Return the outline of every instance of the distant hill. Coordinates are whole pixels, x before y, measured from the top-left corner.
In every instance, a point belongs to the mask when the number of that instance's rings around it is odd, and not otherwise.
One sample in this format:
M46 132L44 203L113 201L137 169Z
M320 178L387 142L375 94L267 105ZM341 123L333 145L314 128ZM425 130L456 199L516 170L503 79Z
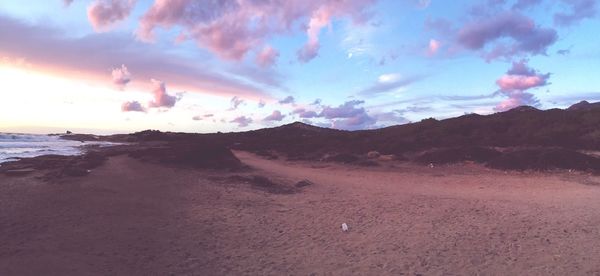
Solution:
M526 106L518 107L509 111L487 115L471 114L444 120L426 119L416 123L393 126L381 129L357 131L342 131L311 126L298 122L278 127L252 131L219 135L219 141L227 141L233 148L253 151L266 156L271 151L285 154L290 159L321 160L333 154L345 154L340 160L360 160L370 152L375 151L379 154L394 156L398 159L409 160L424 163L452 163L472 160L492 167L503 169L550 169L554 168L600 171L600 159L584 153L588 151L600 151L600 104L583 104L579 103L565 110L558 109L542 110ZM347 155L359 156L354 158Z
M545 169L558 168L600 171L600 160L587 152L600 152L600 103L589 103L584 101L565 109L540 110L527 106L518 107L508 111L487 115L470 114L445 120L427 119L414 123L371 130L353 131L345 131L318 127L298 122L277 127L242 132L203 134L177 133L165 133L157 131L145 131L127 135L117 135L102 138L108 140L136 142L160 141L182 143L195 143L251 151L272 158L283 156L289 159L318 160L330 159L336 161L363 162L369 152L391 156L401 160L407 160L424 163L452 163L466 161L475 161L495 168L512 169Z
M594 103L590 103L586 101L582 101L580 102L575 104L569 107L568 110L589 110L596 109L600 108L600 102Z
M385 153L395 154L441 147L455 147L474 146L497 147L562 147L572 149L600 150L600 104L588 104L583 107L579 104L565 110L558 109L540 110L531 107L523 106L504 112L486 115L471 114L444 120L426 119L416 123L393 126L381 129L357 131L343 131L317 127L298 122L278 127L245 132L225 134L222 138L236 144L238 148L251 149L275 149L294 155L331 151L354 153L360 154L375 150Z

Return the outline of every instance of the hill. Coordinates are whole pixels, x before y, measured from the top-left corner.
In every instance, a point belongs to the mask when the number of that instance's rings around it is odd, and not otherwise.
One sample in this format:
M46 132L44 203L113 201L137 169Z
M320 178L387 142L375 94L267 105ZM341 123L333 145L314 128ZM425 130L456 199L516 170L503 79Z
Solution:
M415 123L372 130L356 131L344 131L315 127L298 122L273 128L245 132L215 135L221 141L225 141L233 148L263 153L271 151L283 154L290 159L320 160L333 154L348 154L362 156L375 151L382 155L394 155L396 159L405 159L425 163L449 163L465 161L473 161L483 163L497 168L516 169L548 169L555 168L600 170L599 159L585 153L600 151L600 104L579 104L564 110L559 109L541 110L526 106L520 107L504 112L487 115L471 114L444 120L428 119ZM356 160L361 158L348 158Z
M132 134L102 137L103 140L149 143L156 142L183 144L196 144L250 151L271 158L283 157L292 160L323 160L361 164L376 165L372 157L384 155L387 159L406 160L427 164L441 164L471 161L502 169L570 169L600 171L600 159L596 157L600 151L600 103L590 103L583 101L565 109L540 110L529 106L523 106L504 112L487 115L470 114L444 120L426 119L416 123L388 127L379 129L356 131L345 131L318 127L298 122L276 127L243 132L202 134L161 132L149 130Z

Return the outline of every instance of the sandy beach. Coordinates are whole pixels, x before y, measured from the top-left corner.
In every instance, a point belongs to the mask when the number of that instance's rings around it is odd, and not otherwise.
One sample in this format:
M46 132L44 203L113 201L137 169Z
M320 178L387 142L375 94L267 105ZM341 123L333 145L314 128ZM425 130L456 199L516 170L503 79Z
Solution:
M72 177L49 183L37 179L35 174L23 177L0 177L0 275L379 275L600 275L600 200L600 177L579 173L532 173L506 172L469 164L436 167L432 168L398 163L372 168L326 163L267 160L249 153L238 151L235 156L251 168L235 172L222 172L171 167L144 162L122 155L112 157L85 177ZM257 174L293 192L277 193L243 180ZM313 185L296 188L294 183L308 179ZM341 223L348 223L350 230L342 233Z

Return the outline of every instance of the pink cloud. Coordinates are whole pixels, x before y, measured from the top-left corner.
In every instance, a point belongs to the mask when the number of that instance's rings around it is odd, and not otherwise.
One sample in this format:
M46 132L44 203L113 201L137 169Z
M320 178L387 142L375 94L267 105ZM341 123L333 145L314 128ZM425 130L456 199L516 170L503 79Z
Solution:
M319 10L315 11L310 19L307 30L308 41L298 53L298 59L303 62L307 62L313 59L318 55L318 51L320 47L319 42L319 36L321 29L329 25L332 14L332 11L327 7L321 7Z
M484 50L484 55L488 60L492 60L501 57L509 58L516 55L530 54L533 55L546 54L547 48L555 42L558 37L555 30L548 28L544 28L537 26L533 20L516 12L504 12L492 17L487 17L468 23L460 29L457 39L458 43L464 47L471 50ZM500 42L504 38L511 38L514 43L508 44ZM488 50L485 48L492 48Z
M117 22L123 20L128 17L135 4L136 0L96 0L88 6L87 13L88 19L96 31L106 31Z
M313 44L307 43L302 48L297 51L297 56L298 60L304 63L308 62L313 59L317 57L320 46L317 42Z
M266 46L260 51L256 57L256 63L261 66L263 67L267 67L272 65L276 63L278 56L279 58L279 52L275 49L269 46Z
M516 91L506 94L510 97L504 100L497 105L494 109L496 111L504 111L512 109L516 107L527 105L530 106L539 106L539 101L533 94L522 91Z
M438 52L441 46L441 42L437 41L439 40L431 39L429 42L428 48L428 52L427 52L429 56L433 56L434 55Z
M253 122L253 120L252 119L245 116L240 116L230 121L230 123L234 123L238 124L238 127L245 127L249 125L249 124Z
M541 76L533 76L511 75L505 75L496 81L497 85L504 91L515 90L525 90L536 87L542 86L546 84L547 77Z
M334 18L350 18L356 23L364 22L369 15L366 11L376 0L315 0L311 1L299 0L247 1L210 1L200 3L194 0L156 0L149 10L141 17L138 35L142 40L151 41L155 39L154 30L160 28L182 27L187 37L196 41L200 46L208 49L222 58L233 60L242 60L250 50L259 53L265 47L265 43L271 36L292 33L298 22L306 24L306 32L308 40L299 53L299 59L304 62L308 61L317 56L319 47L319 33L322 28L329 25ZM259 64L262 59L258 58Z
M278 110L276 110L272 112L273 113L263 119L263 121L282 121L285 117L285 115L281 115L283 114Z
M513 62L512 67L508 70L506 74L496 81L496 84L504 91L510 91L519 90L524 91L532 88L544 86L548 84L547 81L551 74L538 74L536 70L528 67L527 60L522 60L518 62Z
M122 89L131 81L131 75L125 65L121 65L121 66L122 67L113 69L111 73L113 82L117 86Z
M263 80L259 77L242 75L231 76L231 72L219 72L210 65L214 60L209 57L205 62L201 63L196 62L184 56L166 52L145 43L137 41L130 34L120 33L113 33L91 34L81 37L74 37L65 29L60 29L46 25L35 25L8 17L0 14L0 33L11 39L0 42L0 51L4 56L22 58L31 63L36 70L47 71L51 74L83 77L100 82L109 82L113 80L106 73L106 68L113 68L117 64L126 64L128 70L135 73L136 80L145 80L153 78L167 80L170 86L180 90L226 96L242 95L249 98L271 98L260 82L267 81L273 86L278 85L280 76L271 72L259 73L275 78ZM137 83L133 80L126 85L142 88L146 83ZM41 44L44 50L40 51Z
M153 92L154 99L147 104L151 108L156 108L161 107L170 108L174 106L177 101L177 97L168 94L166 90L166 86L164 82L153 79L150 79L154 87L152 92Z
M500 88L499 94L509 97L504 100L495 107L495 111L504 111L518 106L525 105L538 106L539 102L535 96L531 93L526 91L530 89L547 85L550 74L541 74L527 65L527 60L522 60L518 62L513 62L512 67L508 70L506 74L496 81L496 83Z
M131 101L127 102L124 102L121 107L121 111L126 112L143 112L147 111L145 109L139 102L135 101Z

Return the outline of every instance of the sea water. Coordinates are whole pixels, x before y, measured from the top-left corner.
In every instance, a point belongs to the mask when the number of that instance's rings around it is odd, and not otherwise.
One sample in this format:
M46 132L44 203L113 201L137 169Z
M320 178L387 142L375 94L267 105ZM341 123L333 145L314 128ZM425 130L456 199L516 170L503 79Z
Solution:
M0 163L13 160L20 158L32 157L44 155L78 155L83 153L83 146L89 145L108 146L116 143L104 142L86 142L74 141L62 139L58 136L54 135L54 136L35 134L5 133L0 132Z

